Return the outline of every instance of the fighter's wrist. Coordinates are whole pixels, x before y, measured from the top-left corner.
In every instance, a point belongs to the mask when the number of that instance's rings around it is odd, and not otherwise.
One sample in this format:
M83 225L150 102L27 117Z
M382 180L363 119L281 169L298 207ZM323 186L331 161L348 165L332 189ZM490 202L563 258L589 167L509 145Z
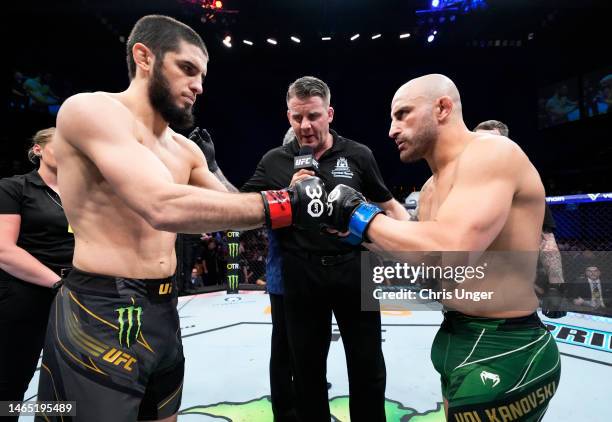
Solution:
M346 242L355 245L360 244L363 242L371 242L367 235L367 231L372 220L379 214L384 213L382 209L373 203L361 202L353 211L349 220L348 228L350 235L343 239Z
M272 190L260 192L263 200L265 216L265 224L272 229L287 227L291 225L293 220L293 214L291 204L291 200L290 191L285 189L281 190Z

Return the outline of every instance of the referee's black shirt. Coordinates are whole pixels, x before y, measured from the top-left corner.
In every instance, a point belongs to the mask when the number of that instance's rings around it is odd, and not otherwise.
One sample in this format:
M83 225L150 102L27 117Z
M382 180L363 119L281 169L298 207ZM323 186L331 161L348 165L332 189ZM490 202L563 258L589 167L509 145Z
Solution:
M74 235L68 231L68 223L63 210L59 196L44 183L36 169L29 173L0 179L0 214L17 214L21 216L20 230L16 245L28 252L45 265L57 272L62 268L71 267L74 247ZM13 279L14 277L0 269L0 279Z
M318 159L319 169L314 173L324 181L327 190L329 191L339 184L345 184L359 191L370 201L380 203L392 199L392 195L383 182L378 166L370 149L364 145L340 136L334 131L330 129L333 139L333 145ZM254 174L240 190L244 192L253 192L272 189L280 189L288 187L294 172L294 157L299 154L300 147L296 139L286 145L275 148L267 152L260 161ZM275 230L282 251L308 252L323 255L337 255L360 249L360 246L352 246L336 239L313 231L302 230L292 227Z

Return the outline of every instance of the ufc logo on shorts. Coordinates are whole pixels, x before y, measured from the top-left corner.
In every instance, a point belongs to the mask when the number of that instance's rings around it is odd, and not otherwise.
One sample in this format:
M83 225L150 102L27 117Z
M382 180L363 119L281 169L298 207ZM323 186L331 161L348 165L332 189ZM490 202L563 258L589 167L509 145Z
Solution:
M323 194L321 186L318 186L314 189L311 188L311 186L306 186L305 190L306 194L312 200L308 203L307 210L309 215L316 218L321 216L323 212L324 208L323 204L320 198Z

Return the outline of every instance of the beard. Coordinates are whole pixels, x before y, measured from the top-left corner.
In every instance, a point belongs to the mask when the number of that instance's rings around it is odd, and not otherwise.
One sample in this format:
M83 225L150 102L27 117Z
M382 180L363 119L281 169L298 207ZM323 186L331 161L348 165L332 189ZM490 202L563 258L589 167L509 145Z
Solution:
M171 126L182 129L192 127L194 123L193 106L187 106L182 108L173 103L169 84L162 72L161 67L156 64L152 73L148 88L149 99L153 107L162 117Z
M400 152L400 160L405 163L410 163L415 162L425 157L425 156L438 137L438 131L433 119L424 121L422 127L409 138L405 138L407 144L409 149L404 151Z

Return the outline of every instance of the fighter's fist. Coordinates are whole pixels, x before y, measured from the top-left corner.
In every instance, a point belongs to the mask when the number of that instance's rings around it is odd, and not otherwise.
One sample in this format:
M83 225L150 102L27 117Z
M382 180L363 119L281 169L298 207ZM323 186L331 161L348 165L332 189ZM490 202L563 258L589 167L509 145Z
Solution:
M372 203L368 203L363 195L354 189L346 185L339 184L328 194L327 201L327 212L329 219L327 226L342 232L350 231L348 237L341 237L342 240L351 244L356 245L362 243L365 239L367 242L366 232L369 224L376 215L383 212L379 207Z
M327 193L323 181L317 177L308 177L298 181L291 187L286 189L273 191L265 191L261 192L264 204L267 225L273 229L285 227L293 225L299 228L308 229L319 230L321 224L327 223L327 217L325 211L325 205L327 198Z

